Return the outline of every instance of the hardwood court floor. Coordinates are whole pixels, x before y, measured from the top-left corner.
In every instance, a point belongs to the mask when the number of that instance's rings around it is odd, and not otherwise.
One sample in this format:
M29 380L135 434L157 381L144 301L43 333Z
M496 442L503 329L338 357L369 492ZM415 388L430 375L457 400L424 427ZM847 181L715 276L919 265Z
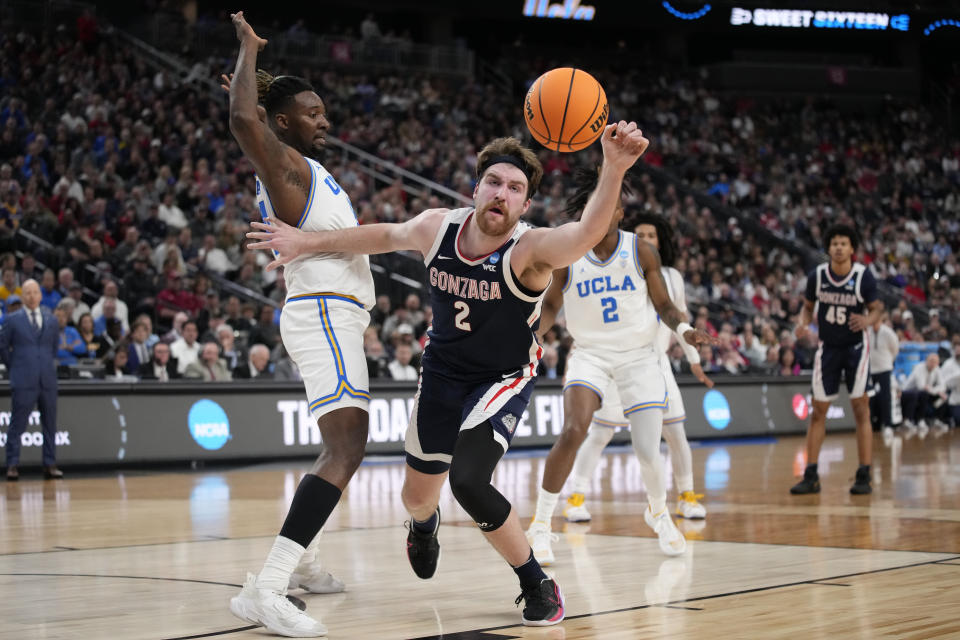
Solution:
M493 640L499 638L577 639L590 638L960 638L960 434L875 444L873 496L850 496L848 490L857 461L852 434L828 436L820 464L823 493L818 496L790 497L788 489L804 466L802 437L706 443L694 449L695 480L709 512L706 522L677 521L689 540L686 556L666 559L642 519L643 496L638 464L629 449L612 449L603 460L587 503L595 520L576 526L555 518L557 563L551 567L566 595L567 619L557 627L535 629L520 627L515 577L444 490L441 566L434 580L415 579L403 556L404 514L399 498L404 469L398 461L371 461L362 466L329 523L321 545L328 564L349 586L343 595L299 595L330 629L330 638ZM309 461L204 472L73 474L60 483L24 478L0 491L0 639L61 638L261 638L267 636L232 617L225 606L249 570L258 571L297 484ZM544 452L506 458L494 481L525 517L533 511Z

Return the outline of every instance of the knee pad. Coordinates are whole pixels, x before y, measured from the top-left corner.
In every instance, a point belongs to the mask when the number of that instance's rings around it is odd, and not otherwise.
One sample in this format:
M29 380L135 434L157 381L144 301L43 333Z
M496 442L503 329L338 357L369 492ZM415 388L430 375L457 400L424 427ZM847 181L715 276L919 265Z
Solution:
M493 470L503 454L503 448L493 438L493 428L487 422L461 433L456 444L452 458L449 477L451 489L457 501L475 521L480 529L486 532L494 531L503 525L509 515L511 508L509 501L492 486L491 482Z

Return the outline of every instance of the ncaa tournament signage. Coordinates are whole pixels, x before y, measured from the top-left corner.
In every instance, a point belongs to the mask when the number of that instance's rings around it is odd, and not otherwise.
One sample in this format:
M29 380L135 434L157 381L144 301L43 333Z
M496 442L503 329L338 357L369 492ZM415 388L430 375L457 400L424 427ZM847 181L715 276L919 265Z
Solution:
M152 462L255 459L316 456L322 440L309 411L302 387L294 384L207 383L203 384L163 383L116 384L106 383L74 383L63 381L60 386L57 429L58 463L69 464L132 464ZM810 378L718 378L712 391L695 382L680 383L686 409L686 432L691 439L804 433L810 409ZM401 383L373 383L367 451L374 454L402 454L402 450L416 385ZM555 441L563 426L562 388L559 380L539 380L527 410L517 424L513 447L548 446ZM21 439L23 465L40 465L43 439L38 414L34 413ZM828 430L853 429L854 423L844 388L828 414ZM10 418L10 387L0 385L0 447L6 442ZM617 442L629 441L629 430L622 430L614 437Z
M807 8L790 9L780 8L759 8L749 9L738 7L732 7L730 17L730 26L751 26L758 27L821 30L840 30L909 31L910 16L906 14L892 14L876 12L829 10L818 10Z

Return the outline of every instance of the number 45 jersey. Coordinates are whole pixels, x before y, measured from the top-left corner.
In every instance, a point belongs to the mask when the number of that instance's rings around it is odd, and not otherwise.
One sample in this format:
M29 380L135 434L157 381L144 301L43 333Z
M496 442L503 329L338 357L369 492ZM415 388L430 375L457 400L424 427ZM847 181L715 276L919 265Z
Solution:
M621 353L653 345L658 334L659 318L648 294L646 281L637 255L635 234L620 230L617 248L605 261L599 260L592 250L569 267L567 281L563 291L564 311L567 329L573 337L577 349Z
M454 380L479 383L510 378L534 376L542 353L536 338L544 292L529 291L516 278L510 267L511 252L519 238L531 228L521 221L509 239L489 255L472 257L462 254L460 239L474 212L474 208L461 208L448 213L429 252L425 258L433 317L422 361L424 373L435 373Z
M863 264L853 263L850 271L841 277L832 272L828 262L819 265L808 275L805 298L817 304L817 317L819 337L824 344L831 347L839 347L855 345L864 342L864 332L854 332L849 327L850 314L864 314L866 305L877 299L877 286L874 276Z

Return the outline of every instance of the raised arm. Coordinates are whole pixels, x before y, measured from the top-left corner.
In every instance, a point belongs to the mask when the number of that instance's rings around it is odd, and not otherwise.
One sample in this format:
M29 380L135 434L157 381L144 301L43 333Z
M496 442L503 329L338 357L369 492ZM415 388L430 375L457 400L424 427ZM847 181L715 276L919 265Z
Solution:
M249 250L269 250L277 252L275 258L266 268L272 270L300 256L322 253L378 254L401 250L414 250L426 255L430 251L448 209L430 209L403 223L379 223L338 230L305 232L274 218L270 218L264 223L253 221L250 226L256 230L247 233L247 237L256 241L246 245Z
M647 285L648 294L662 321L682 339L691 345L710 344L719 344L719 340L713 338L706 333L690 326L686 321L686 314L679 310L672 302L662 273L659 254L654 247L638 238L636 242L636 251Z
M229 90L229 127L244 154L250 161L272 197L276 213L291 223L302 211L307 201L311 170L305 158L297 151L280 141L267 122L265 113L258 103L256 80L256 68L257 54L266 44L266 40L258 37L241 12L231 15L240 46L236 67L225 88Z
M539 290L546 286L553 270L568 266L584 255L603 238L609 229L612 217L617 207L624 175L646 149L649 143L635 123L621 121L606 127L601 137L604 158L596 188L590 197L579 220L551 229L537 229L527 233L518 241L511 263L518 273L523 284L531 289Z
M563 290L567 283L569 275L569 269L565 266L564 268L553 271L553 278L551 284L544 297L541 309L540 323L537 333L537 337L541 340L546 333L555 323L556 317L563 305Z

